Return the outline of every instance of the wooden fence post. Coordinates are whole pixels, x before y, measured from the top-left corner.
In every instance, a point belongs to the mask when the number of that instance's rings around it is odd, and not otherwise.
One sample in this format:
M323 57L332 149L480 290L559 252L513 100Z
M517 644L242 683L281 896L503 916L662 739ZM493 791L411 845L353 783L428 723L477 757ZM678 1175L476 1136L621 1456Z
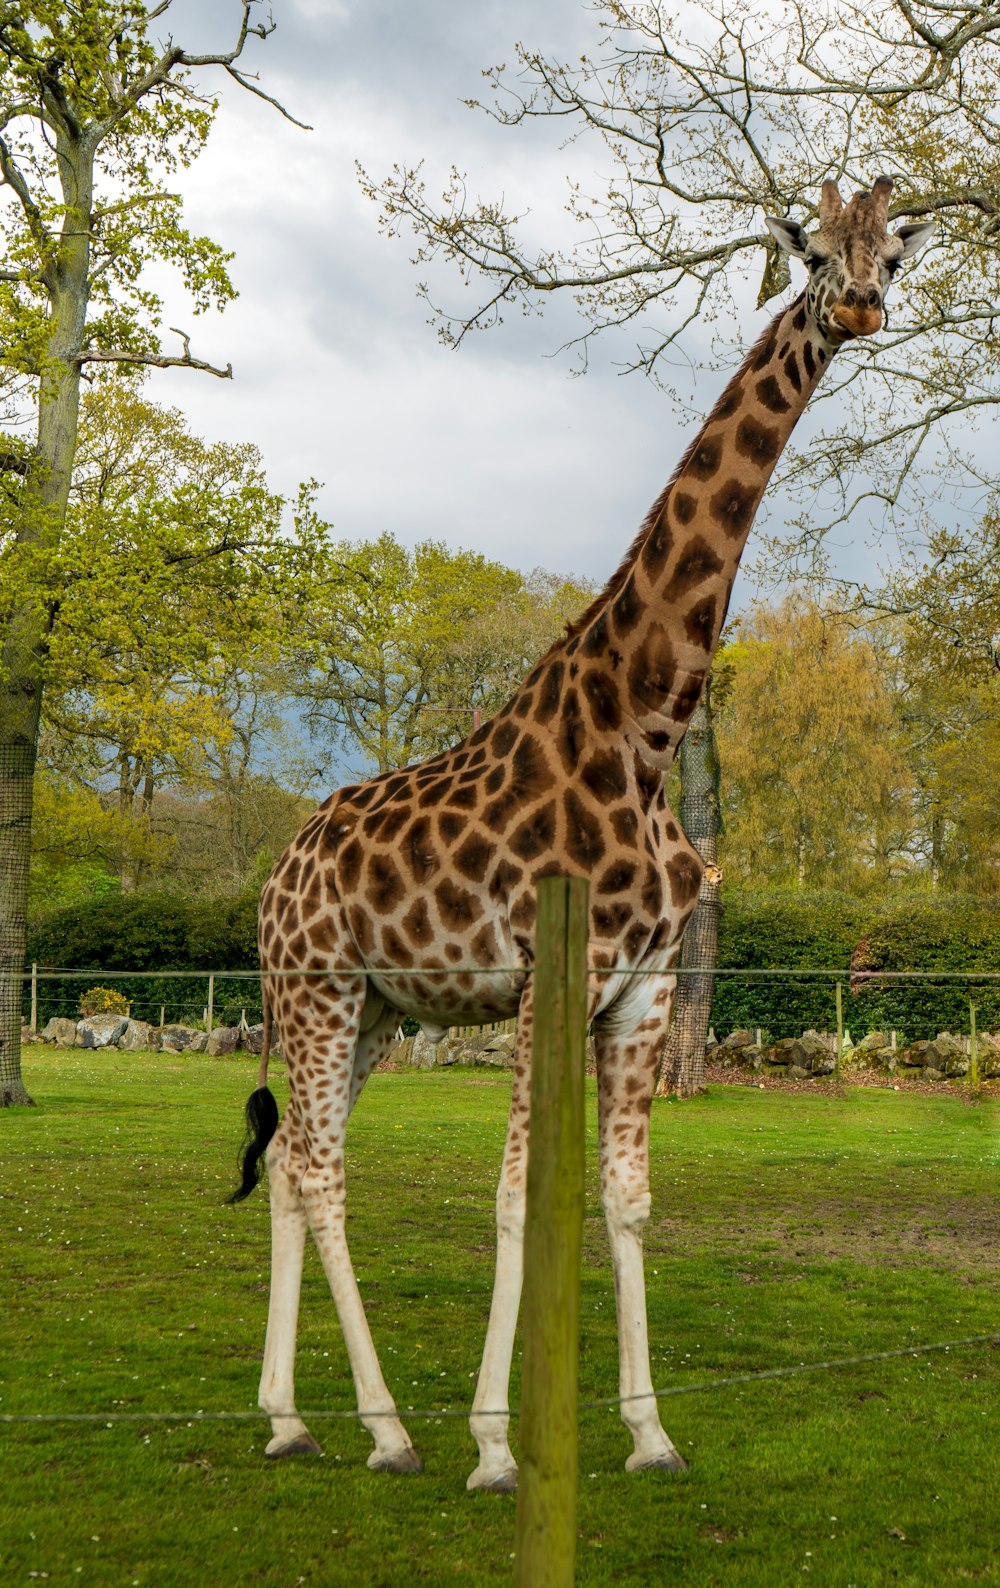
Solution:
M970 999L970 1052L969 1085L975 1087L979 1085L978 1060L977 1005Z
M836 985L837 1046L836 1061L836 1070L839 1071L843 1055L844 1041L843 1008L843 985L839 980Z
M206 1018L206 1029L209 1034L213 1031L214 1002L214 972L208 977L208 998Z
M576 1546L578 1312L583 1209L584 1151L584 1087L587 1005L588 883L582 878L547 877L538 883L533 1012L531 1105L525 1239L524 1330L514 1588L573 1588Z
M30 1031L32 1035L37 1034L38 1004L38 969L37 962L32 962L31 975L31 994Z

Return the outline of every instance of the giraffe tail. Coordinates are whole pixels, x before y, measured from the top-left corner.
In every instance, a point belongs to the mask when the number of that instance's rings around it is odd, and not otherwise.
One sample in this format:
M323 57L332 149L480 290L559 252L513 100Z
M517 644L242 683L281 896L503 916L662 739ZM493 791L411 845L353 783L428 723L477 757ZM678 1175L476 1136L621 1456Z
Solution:
M237 1160L242 1182L226 1200L230 1205L243 1200L253 1191L260 1179L264 1153L278 1126L279 1118L276 1100L267 1085L267 1070L272 1028L271 1011L266 989L262 984L263 1015L262 1049L257 1088L248 1099L245 1112L247 1132Z

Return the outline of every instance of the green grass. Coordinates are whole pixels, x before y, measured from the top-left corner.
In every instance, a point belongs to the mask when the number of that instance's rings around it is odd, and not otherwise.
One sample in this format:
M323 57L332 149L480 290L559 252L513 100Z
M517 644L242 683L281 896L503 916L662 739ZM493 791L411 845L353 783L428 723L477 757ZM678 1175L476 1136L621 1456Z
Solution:
M689 1104L657 1104L653 1121L653 1209L646 1244L654 1380L662 1387L999 1329L998 1103L870 1091L797 1095L729 1086ZM266 1310L268 1243L266 1195L226 1208L251 1065L208 1058L62 1052L28 1051L25 1078L40 1107L0 1114L0 1411L249 1409L254 1405ZM623 1474L629 1443L615 1411L589 1411L580 1418L579 1584L900 1585L1000 1584L998 1431L1000 1348L982 1346L666 1399L662 1420L691 1466L687 1475ZM265 1463L266 1424L0 1427L0 1549L5 1583L188 1585L507 1584L515 1508L510 1499L464 1492L476 1456L464 1419L409 1422L427 1471L407 1480L367 1473L368 1435L352 1422L314 1423L326 1459ZM349 1167L351 1248L386 1375L402 1408L467 1405L481 1351L492 1277L493 1200L510 1086L506 1076L468 1070L375 1076L352 1121ZM591 1129L579 1385L583 1399L614 1394L617 1382L612 1283L599 1207ZM309 1249L300 1322L298 1400L305 1409L353 1404L340 1330L315 1252Z

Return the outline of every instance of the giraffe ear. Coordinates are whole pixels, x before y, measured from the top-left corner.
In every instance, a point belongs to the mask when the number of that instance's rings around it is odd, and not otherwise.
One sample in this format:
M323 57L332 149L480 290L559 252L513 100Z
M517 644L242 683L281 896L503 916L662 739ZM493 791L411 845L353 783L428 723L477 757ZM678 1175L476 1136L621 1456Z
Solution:
M903 243L903 249L899 259L904 260L913 256L928 241L934 230L935 226L933 222L918 222L899 227L893 235Z
M802 226L791 220L765 216L765 224L780 248L794 257L801 259L805 257L808 238Z

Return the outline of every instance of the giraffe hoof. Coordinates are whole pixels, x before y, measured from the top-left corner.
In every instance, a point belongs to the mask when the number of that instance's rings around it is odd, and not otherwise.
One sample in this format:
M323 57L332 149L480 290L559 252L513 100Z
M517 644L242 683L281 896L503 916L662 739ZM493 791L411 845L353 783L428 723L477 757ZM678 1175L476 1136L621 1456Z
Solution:
M324 1452L318 1442L308 1432L304 1432L285 1442L271 1441L265 1450L265 1456L272 1460L297 1455L315 1455L322 1456Z
M473 1472L467 1482L467 1490L474 1492L505 1494L512 1494L517 1491L518 1481L518 1468L514 1466L490 1478L480 1476L479 1469Z
M682 1472L688 1470L687 1464L681 1455L674 1448L654 1458L636 1462L634 1456L626 1462L626 1472L660 1470L675 1472Z
M421 1473L423 1469L423 1464L418 1454L412 1446L407 1446L397 1452L384 1454L375 1449L369 1456L367 1462L369 1469L376 1472L387 1472L398 1474Z

